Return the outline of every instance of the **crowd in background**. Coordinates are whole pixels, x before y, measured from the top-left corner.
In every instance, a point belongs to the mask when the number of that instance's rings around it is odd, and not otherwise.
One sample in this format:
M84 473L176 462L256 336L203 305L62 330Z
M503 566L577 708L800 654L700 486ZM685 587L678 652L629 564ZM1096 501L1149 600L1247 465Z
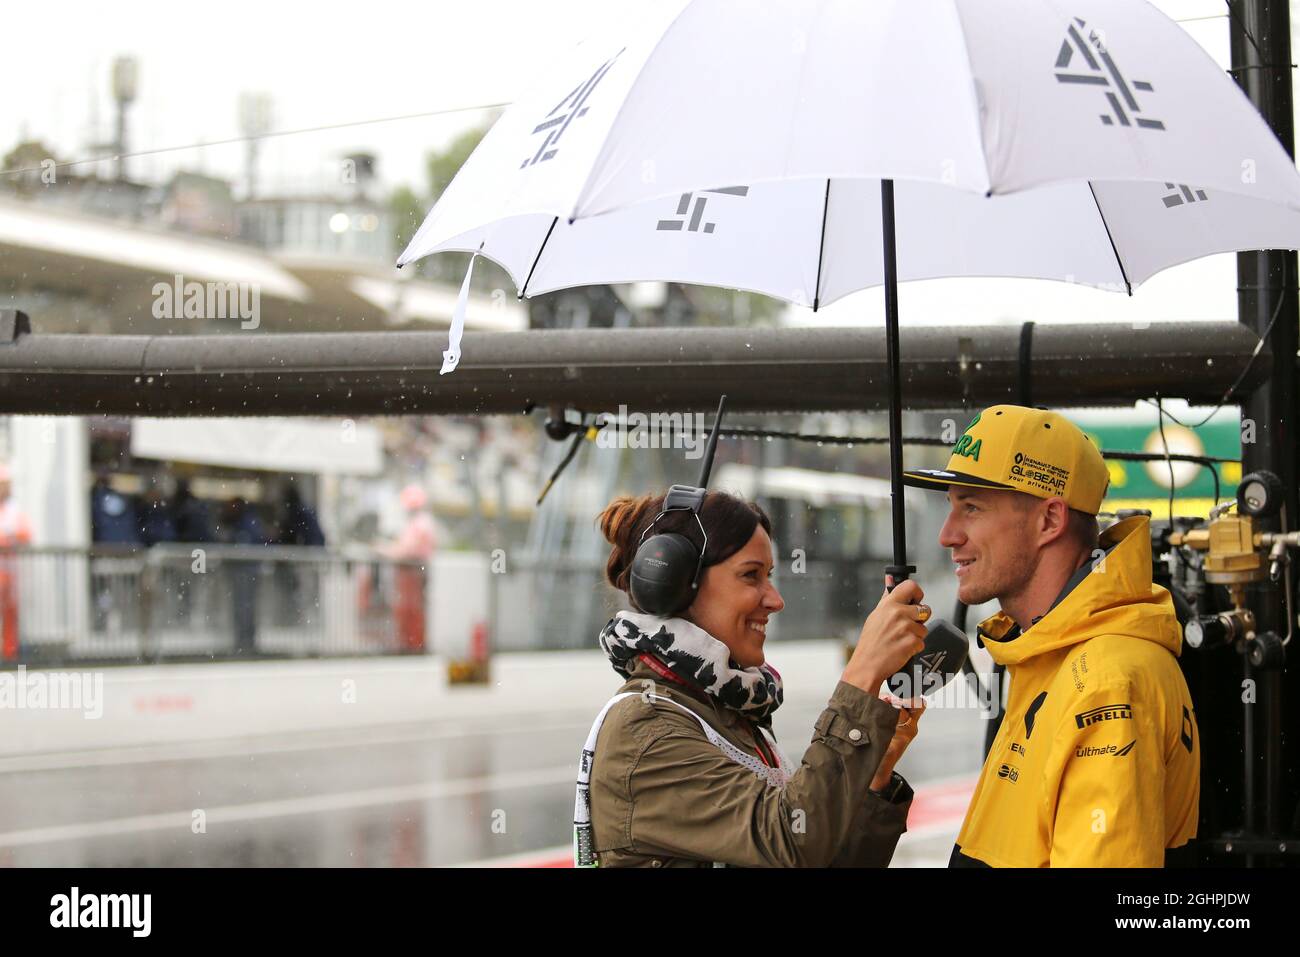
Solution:
M249 545L257 544L324 546L326 542L314 509L303 501L298 489L291 481L286 483L279 501L272 506L272 517L266 522L255 505L236 495L219 504L194 497L186 478L176 479L174 494L168 499L157 481L151 482L140 497L125 494L111 487L106 472L99 472L91 492L91 517L92 539L95 543L145 547L171 542Z

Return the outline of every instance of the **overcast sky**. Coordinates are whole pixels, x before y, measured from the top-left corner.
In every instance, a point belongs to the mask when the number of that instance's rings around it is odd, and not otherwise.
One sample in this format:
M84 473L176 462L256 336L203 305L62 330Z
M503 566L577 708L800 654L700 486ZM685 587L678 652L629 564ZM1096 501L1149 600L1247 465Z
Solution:
M273 96L273 129L293 129L510 100L541 70L590 32L613 23L648 0L499 0L345 3L329 0L307 4L243 0L204 4L145 1L128 4L68 0L56 7L12 3L5 10L7 95L0 99L0 147L6 150L22 136L44 140L62 160L98 154L91 144L109 139L113 114L107 80L113 56L129 52L140 60L139 97L130 114L130 144L138 150L238 137L236 102L241 91L264 90ZM1233 257L1219 257L1157 275L1133 299L1057 283L985 280L908 283L900 299L910 321L992 321L1021 318L1080 321L1092 319L1231 318L1236 314ZM388 187L403 182L423 188L422 156L485 116L471 113L271 139L263 147L262 182L279 187L325 184L343 153L364 148L380 154L380 177ZM238 179L243 171L244 146L230 144L136 159L132 174L160 180L179 167ZM1228 27L1223 0L1158 0L1157 7L1176 19L1226 67ZM798 320L817 324L879 320L881 294L869 290L813 317L808 310Z
M130 144L137 150L238 137L236 103L242 90L263 90L272 94L275 129L292 129L509 100L548 59L573 46L588 30L633 4L628 0L474 0L470 2L290 2L235 0L213 3L138 2L119 4L71 0L55 8L16 3L7 7L6 94L0 102L0 143L6 151L23 134L46 141L64 159L91 155L96 110L100 143L110 139L113 115L108 78L114 56L131 53L140 60L139 96L130 113ZM295 175L309 176L343 152L364 147L379 152L385 182L421 182L423 153L484 116L472 113L448 118L420 119L270 140L264 148L263 177L276 182ZM136 160L132 172L152 177L182 166L235 177L242 172L244 147L230 145Z

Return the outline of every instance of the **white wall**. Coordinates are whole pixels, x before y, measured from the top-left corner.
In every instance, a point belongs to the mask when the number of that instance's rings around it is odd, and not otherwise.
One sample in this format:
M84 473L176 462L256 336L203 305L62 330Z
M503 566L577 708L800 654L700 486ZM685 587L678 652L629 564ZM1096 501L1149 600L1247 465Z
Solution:
M88 426L81 417L15 416L9 418L9 464L13 474L12 497L31 522L34 545L87 548L90 538L88 481L89 467ZM34 610L49 606L42 597L57 596L58 611L29 621L30 631L39 638L58 640L68 637L65 627L74 633L88 631L90 603L87 565L84 556L54 557L27 563L19 580L20 608Z

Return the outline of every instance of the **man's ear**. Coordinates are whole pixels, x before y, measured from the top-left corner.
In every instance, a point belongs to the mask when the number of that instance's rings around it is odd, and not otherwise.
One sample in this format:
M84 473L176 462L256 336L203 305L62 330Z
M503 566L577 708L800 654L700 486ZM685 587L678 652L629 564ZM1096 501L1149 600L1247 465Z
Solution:
M1047 545L1059 540L1067 533L1069 525L1069 508L1066 502L1058 496L1045 501L1044 505L1039 518L1039 534L1040 544Z

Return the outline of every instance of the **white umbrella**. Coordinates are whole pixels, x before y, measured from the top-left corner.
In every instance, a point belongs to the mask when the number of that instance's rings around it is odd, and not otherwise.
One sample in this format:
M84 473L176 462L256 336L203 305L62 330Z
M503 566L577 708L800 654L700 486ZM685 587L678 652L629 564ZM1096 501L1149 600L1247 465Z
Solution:
M523 295L532 296L579 285L657 280L712 285L757 292L813 309L883 281L880 180L824 179L739 185L652 199L614 212L569 223L548 214L513 217L446 238L430 229L410 244L402 263L443 251L477 252L503 266ZM898 280L984 276L1058 279L1126 292L1167 267L1215 253L1264 248L1294 248L1300 240L1300 211L1245 196L1164 182L1065 183L989 198L930 183L896 182ZM430 224L443 208L440 203L429 216Z
M905 577L897 359L897 280L941 276L1022 276L1090 282L1125 291L1166 266L1220 251L1300 247L1300 174L1242 91L1181 28L1142 0L770 0L675 0L650 9L644 21L582 45L499 119L426 219L398 264L444 249L480 252L507 268L523 296L581 284L657 279L745 288L814 307L874 283L886 284L886 337L892 374L890 410L896 577ZM443 372L460 358L455 323Z

